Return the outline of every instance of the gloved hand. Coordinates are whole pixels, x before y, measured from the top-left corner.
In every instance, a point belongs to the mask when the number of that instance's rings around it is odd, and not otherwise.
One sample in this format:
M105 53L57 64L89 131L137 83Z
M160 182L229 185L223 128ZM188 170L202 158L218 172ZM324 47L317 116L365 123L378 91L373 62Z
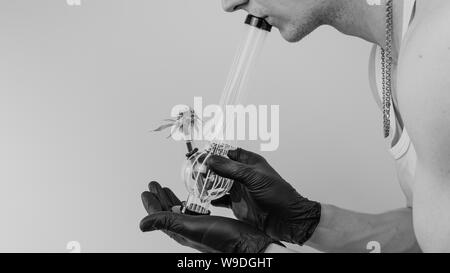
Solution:
M311 237L320 220L321 212L321 205L303 197L272 168L262 156L239 148L228 152L229 159L218 156L210 156L205 163L217 174L235 181L229 194L212 202L212 205L231 208L238 219L246 222L263 231L274 239L302 245Z
M257 253L264 252L269 245L277 242L266 234L252 226L240 221L228 218L215 216L194 216L179 213L180 209L182 203L170 189L161 187L156 181L149 184L149 191L142 193L142 201L149 215L141 221L140 226L142 231L162 230L180 244L194 248L202 252L248 253Z

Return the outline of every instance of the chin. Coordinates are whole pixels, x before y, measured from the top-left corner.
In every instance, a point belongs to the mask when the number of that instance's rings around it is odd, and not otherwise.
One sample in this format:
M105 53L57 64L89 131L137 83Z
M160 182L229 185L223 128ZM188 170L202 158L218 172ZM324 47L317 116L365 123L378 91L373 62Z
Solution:
M300 41L303 37L294 31L290 30L288 30L280 29L280 33L284 40L285 40L290 43L295 43Z
M301 24L299 25L295 24L291 24L284 26L280 27L279 30L283 38L287 41L291 43L295 43L301 41L304 37L308 35L318 27L318 25L314 24L311 22L308 24Z

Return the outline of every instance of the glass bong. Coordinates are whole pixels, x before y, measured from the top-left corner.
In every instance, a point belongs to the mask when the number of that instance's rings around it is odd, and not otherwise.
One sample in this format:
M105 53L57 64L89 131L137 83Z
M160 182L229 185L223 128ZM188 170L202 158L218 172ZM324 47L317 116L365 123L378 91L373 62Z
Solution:
M233 184L233 180L228 178L222 177L213 172L206 164L207 159L212 155L216 155L226 157L229 150L236 149L233 145L226 143L222 136L214 136L206 148L201 151L192 148L192 138L187 141L188 145L188 150L187 159L184 163L182 169L182 176L189 194L187 199L182 208L181 213L197 215L206 215L210 213L209 208L211 201L222 197L230 190ZM242 43L238 48L219 104L224 111L226 105L237 105L240 101L241 94L245 89L248 78L266 38L267 34L271 31L272 26L263 19L252 15L248 15L245 21L246 32ZM220 128L223 128L223 119L215 124ZM193 115L190 120L193 127L195 119ZM192 136L192 130L188 133Z
M218 175L208 168L206 163L208 158L212 155L227 157L228 151L235 149L236 145L231 145L228 140L226 141L221 133L224 125L223 115L217 116L212 120L215 128L214 133L207 138L211 140L202 151L194 147L194 138L200 119L196 114L194 110L189 108L179 113L176 119L166 119L167 124L162 125L153 131L161 131L171 127L171 133L169 137L175 132L181 133L186 143L188 154L182 168L182 176L189 194L186 202L184 202L181 211L182 213L194 215L206 215L210 213L208 209L212 200L218 199L225 195L231 188L233 184L233 180ZM246 32L243 40L237 51L229 73L225 87L222 93L219 105L219 112L223 113L227 106L235 106L242 103L241 98L242 93L245 91L249 76L266 38L267 34L271 31L272 26L263 19L252 15L248 15L245 21L245 28Z

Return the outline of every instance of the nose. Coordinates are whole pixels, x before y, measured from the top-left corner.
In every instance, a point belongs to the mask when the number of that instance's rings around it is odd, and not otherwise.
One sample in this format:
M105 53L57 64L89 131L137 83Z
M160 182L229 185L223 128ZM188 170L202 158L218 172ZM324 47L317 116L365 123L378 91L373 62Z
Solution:
M232 12L238 9L242 6L248 3L250 1L248 0L222 0L222 4L223 8L226 12Z

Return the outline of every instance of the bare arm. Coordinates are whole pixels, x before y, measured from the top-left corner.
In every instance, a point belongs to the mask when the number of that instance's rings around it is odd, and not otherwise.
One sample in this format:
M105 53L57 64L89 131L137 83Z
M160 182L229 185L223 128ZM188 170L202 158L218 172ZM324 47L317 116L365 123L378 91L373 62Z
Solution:
M450 69L450 1L419 1L423 5L420 16L421 20L413 34L412 34L401 58L400 67L402 71L399 75L399 99L401 110L404 114L405 124L418 155L416 175L414 182L414 225L417 238L423 250L427 252L450 252L450 191Z
M321 221L312 237L306 244L324 252L370 252L367 248L368 243L374 241L379 243L381 248L381 252L421 252L414 234L412 216L412 210L407 208L388 212L381 214L366 214L354 212L329 205L322 205L322 212Z
M321 221L312 237L306 244L307 245L323 252L341 252L364 253L372 251L368 246L370 242L374 242L378 244L381 252L421 252L420 248L416 240L413 228L412 210L408 208L396 210L381 214L366 214L354 212L329 205L322 205L322 212ZM291 253L295 251L273 244L266 249L266 253Z

